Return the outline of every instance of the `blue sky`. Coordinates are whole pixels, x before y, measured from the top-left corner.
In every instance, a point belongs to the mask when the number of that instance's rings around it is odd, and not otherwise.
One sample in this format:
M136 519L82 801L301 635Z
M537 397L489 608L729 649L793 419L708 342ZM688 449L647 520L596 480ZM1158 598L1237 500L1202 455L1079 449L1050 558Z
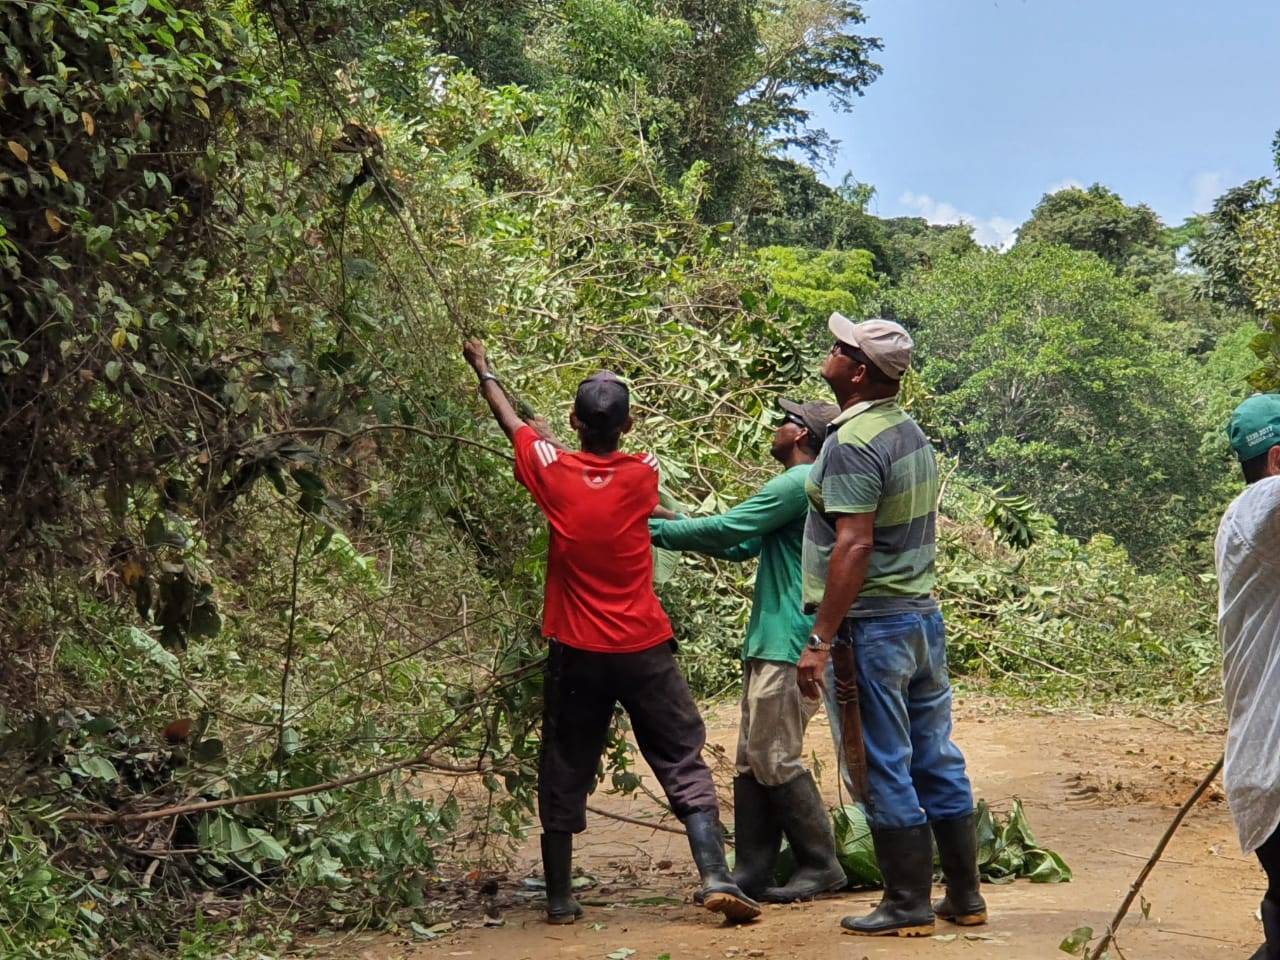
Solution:
M1170 225L1210 208L1218 194L1249 178L1271 174L1270 144L1280 122L1280 0L864 0L865 32L885 42L878 59L885 71L849 113L834 112L824 100L813 104L816 122L841 142L836 158L820 175L835 185L847 173L878 188L871 210L882 216L917 215L935 222L972 221L980 243L1006 243L1044 193L1071 184L1105 183L1130 203L1146 202Z

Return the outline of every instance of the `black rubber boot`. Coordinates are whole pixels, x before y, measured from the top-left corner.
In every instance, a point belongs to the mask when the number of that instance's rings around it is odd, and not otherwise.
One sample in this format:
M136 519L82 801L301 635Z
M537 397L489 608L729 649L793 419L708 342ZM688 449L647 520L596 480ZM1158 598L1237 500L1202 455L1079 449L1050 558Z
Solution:
M880 904L869 914L863 917L844 917L840 923L845 933L865 936L931 936L934 932L934 914L930 901L933 861L933 846L929 825L922 824L918 826L884 830L873 830L874 847L885 888Z
M972 813L963 817L934 821L931 825L938 848L947 895L933 903L933 910L938 918L963 926L985 924L988 915L985 901L979 891L980 881L977 857L976 815Z
M1280 905L1268 899L1264 899L1261 904L1261 910L1265 939L1264 943L1251 958L1251 960L1280 960Z
M572 894L572 834L567 832L546 832L541 835L541 848L547 899L546 918L548 923L558 925L571 924L584 913Z
M770 802L770 789L761 784L750 774L739 774L734 781L734 813L735 865L732 872L732 879L747 896L758 899L764 890L773 883L781 844L782 829Z
M844 888L847 878L836 856L831 819L811 774L807 771L802 775L782 785L767 788L774 817L780 823L795 857L797 869L785 886L768 888L759 896L764 902L783 903L812 899L823 893Z
M723 914L729 923L739 923L754 919L761 913L759 904L743 893L730 875L725 858L721 826L716 815L711 813L696 813L688 816L684 822L691 851L703 883L703 905L709 910Z

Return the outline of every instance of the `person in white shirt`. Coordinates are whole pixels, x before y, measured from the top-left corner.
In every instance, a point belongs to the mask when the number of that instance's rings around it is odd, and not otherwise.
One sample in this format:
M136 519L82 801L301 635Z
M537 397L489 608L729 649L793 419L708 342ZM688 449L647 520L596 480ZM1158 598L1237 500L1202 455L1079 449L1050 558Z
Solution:
M1257 854L1269 882L1261 907L1265 941L1251 960L1280 960L1280 709L1276 709L1280 693L1280 394L1263 394L1247 398L1233 413L1226 430L1245 477L1246 489L1225 511L1214 546L1219 583L1219 631L1223 660L1224 701L1228 722L1223 783L1243 851Z

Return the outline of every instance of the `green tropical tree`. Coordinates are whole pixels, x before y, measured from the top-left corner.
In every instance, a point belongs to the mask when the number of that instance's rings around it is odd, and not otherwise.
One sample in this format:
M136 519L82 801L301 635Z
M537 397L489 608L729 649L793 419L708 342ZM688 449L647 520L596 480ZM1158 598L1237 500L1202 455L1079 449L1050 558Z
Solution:
M1096 183L1086 189L1071 187L1044 196L1018 231L1017 245L1037 243L1068 246L1074 249L1093 252L1119 271L1126 269L1135 257L1147 251L1163 249L1162 225L1154 211L1143 203L1135 206L1126 205L1120 196L1103 185Z
M1171 347L1151 301L1093 253L1025 244L1004 255L986 251L938 262L932 270L915 272L890 298L894 312L917 332L922 387L933 395L929 410L948 447L966 467L992 482L1031 497L1073 536L1109 533L1150 563L1164 548L1182 542L1201 520L1200 506L1212 487L1217 464L1185 453L1188 436L1198 438L1212 426L1203 421L1201 399L1222 386L1210 382L1185 351Z

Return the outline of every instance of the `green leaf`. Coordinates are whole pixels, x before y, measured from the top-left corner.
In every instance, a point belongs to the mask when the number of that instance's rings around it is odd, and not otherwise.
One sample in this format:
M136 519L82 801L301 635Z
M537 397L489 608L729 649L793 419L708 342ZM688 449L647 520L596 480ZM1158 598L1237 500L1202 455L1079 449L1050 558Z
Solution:
M324 480L312 471L305 469L291 470L291 477L304 492L313 496L323 498L327 490Z
M254 841L254 853L266 859L281 863L288 858L288 853L280 843L271 834L264 830L255 828L249 830L249 835Z
M105 758L95 756L91 756L81 760L81 766L85 773L94 779L109 782L117 781L119 777L118 772L113 764Z
M88 732L96 735L100 735L108 733L117 727L115 721L109 717L99 716L95 716L82 724L82 728Z
M287 756L296 754L301 747L301 737L297 729L291 727L287 727L282 731L281 742L281 746L283 753Z
M860 808L855 805L844 805L833 812L833 828L838 859L851 885L856 886L876 886L882 884L882 877L876 860L871 832L865 816Z
M659 547L653 547L654 570L653 579L654 584L662 584L670 581L679 568L681 555L680 551L675 551Z
M287 495L287 489L283 475L278 466L272 465L266 469L265 474L278 493L282 495Z
M1074 929L1069 936L1063 939L1059 945L1059 951L1074 955L1083 956L1094 936L1093 927L1082 926Z
M151 516L144 529L145 544L150 548L155 548L165 544L168 533L165 522L161 514L157 513Z

